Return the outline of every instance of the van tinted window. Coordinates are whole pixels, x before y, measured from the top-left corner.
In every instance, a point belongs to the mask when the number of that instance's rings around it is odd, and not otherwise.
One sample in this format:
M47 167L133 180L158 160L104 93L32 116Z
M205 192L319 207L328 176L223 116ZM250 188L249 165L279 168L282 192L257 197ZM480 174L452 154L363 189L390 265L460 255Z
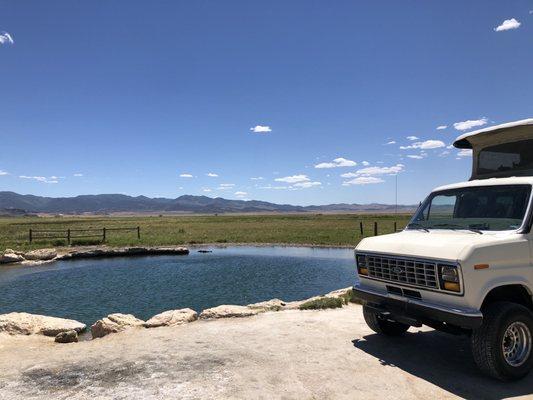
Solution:
M477 175L481 176L483 175L506 176L517 175L524 175L529 171L533 176L533 140L523 140L510 143L506 143L487 147L481 150L478 157Z

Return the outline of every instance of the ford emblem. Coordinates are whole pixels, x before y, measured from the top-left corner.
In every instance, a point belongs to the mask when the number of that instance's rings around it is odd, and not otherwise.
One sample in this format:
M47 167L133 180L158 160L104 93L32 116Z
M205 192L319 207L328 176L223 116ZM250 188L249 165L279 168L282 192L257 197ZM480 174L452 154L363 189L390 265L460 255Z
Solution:
M405 271L401 268L397 266L393 266L391 270L396 274L400 274L404 272Z

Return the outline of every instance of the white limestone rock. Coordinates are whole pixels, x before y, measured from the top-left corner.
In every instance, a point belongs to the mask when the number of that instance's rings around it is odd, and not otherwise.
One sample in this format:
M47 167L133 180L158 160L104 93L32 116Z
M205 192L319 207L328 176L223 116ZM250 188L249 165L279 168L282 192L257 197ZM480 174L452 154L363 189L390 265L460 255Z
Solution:
M26 313L20 313L14 312L12 313L0 315L0 332L5 332L12 335L19 334L25 335L40 334L47 336L55 336L60 333L72 330L79 332L86 330L86 325L80 322L73 320Z
M165 326L175 326L180 325L194 321L198 318L197 312L189 308L183 308L185 309L172 310L166 311L156 315L147 320L144 325L145 327L150 328Z
M262 311L256 309L252 309L246 306L232 305L222 305L215 307L204 310L200 315L200 319L210 319L227 318L246 317L258 314L258 313Z
M115 313L107 316L95 322L91 327L91 331L93 339L103 337L111 333L115 333L120 332L132 327L142 327L144 324L146 322L137 318L131 314L127 314Z
M27 260L38 261L44 261L51 260L57 257L57 253L56 249L48 248L50 249L39 249L28 252L24 254L24 258Z

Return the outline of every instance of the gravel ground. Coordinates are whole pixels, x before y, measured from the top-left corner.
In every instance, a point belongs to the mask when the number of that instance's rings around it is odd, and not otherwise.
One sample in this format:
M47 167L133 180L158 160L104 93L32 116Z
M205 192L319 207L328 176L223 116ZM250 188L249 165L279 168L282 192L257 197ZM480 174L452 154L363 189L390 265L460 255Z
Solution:
M405 337L390 339L373 334L365 325L360 306L352 305L341 309L322 311L288 311L264 314L241 319L201 321L174 328L136 329L92 341L69 344L55 344L51 339L38 336L26 337L10 337L0 334L0 399L288 399L390 399L467 398L472 399L533 398L533 374L524 380L514 383L495 382L481 375L475 367L466 338L446 335L427 329L412 329Z

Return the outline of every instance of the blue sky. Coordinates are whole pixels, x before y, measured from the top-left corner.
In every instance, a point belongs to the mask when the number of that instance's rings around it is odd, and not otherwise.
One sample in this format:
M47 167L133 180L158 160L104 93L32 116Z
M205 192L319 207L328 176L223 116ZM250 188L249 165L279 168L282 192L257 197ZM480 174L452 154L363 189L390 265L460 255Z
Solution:
M0 190L50 196L107 193L172 197L189 194L261 200L297 204L394 202L394 174L398 173L399 203L417 203L435 186L469 178L471 158L447 147L455 137L471 128L533 117L533 1L360 2L352 1L117 1L0 1L0 144Z

